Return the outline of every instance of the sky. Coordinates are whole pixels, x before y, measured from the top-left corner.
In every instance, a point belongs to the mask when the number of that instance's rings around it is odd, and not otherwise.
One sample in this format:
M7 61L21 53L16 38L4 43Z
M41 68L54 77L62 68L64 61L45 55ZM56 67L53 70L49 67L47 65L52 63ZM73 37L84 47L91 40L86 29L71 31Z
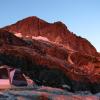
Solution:
M8 25L15 23L17 21L30 16L36 16L51 23L53 22L60 21L61 21L66 24L66 25L71 32L73 32L79 36L83 37L89 40L96 48L99 53L100 51L100 44L99 46L100 40L100 0L0 0L0 28L5 26Z

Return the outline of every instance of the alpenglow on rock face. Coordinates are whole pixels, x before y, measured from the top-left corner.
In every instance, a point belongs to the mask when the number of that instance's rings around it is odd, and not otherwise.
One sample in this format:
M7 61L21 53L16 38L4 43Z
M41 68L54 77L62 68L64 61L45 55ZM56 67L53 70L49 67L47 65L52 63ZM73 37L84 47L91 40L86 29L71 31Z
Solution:
M72 50L81 52L86 54L95 55L96 51L96 50L91 43L87 40L78 36L77 36L68 30L68 28L61 22L49 23L36 17L29 17L24 19L23 19L12 25L4 27L4 29L5 29L18 35L19 35L19 37L29 38L30 39L35 36L36 37L41 36L46 38L51 41L55 42L59 44L62 44L67 48Z
M7 65L13 67L20 68L25 74L29 75L29 77L39 85L44 85L54 87L65 88L71 91L85 90L89 90L95 93L96 92L100 92L100 58L95 48L89 41L83 38L77 36L68 30L66 26L61 22L49 23L42 20L36 17L29 17L27 18L22 20L17 22L17 23L7 26L1 29L0 30L0 65Z

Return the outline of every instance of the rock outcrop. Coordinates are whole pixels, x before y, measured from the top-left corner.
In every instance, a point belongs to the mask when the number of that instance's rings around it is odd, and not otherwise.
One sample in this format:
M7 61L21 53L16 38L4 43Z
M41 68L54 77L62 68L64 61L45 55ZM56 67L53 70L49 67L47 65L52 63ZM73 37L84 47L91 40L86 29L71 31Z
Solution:
M77 36L68 30L66 26L62 23L58 22L51 24L39 19L40 18L34 17L30 17L11 25L1 29L0 32L0 65L8 65L12 67L20 68L24 73L28 75L39 85L44 85L54 87L65 88L70 91L86 90L90 90L94 93L96 92L100 92L100 57L95 55L99 54L97 53L95 48L85 39Z
M17 37L12 33L5 30L0 29L0 45L5 45L3 44L7 45L6 44L12 45L16 45L20 46L24 45L25 47L26 43L24 40L23 40Z

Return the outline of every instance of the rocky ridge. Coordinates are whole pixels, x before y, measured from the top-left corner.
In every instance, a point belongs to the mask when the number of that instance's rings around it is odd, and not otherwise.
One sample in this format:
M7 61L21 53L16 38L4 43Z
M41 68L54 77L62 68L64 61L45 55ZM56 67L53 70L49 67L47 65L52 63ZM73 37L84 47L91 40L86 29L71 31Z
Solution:
M47 38L47 40L58 43L58 44L62 44L63 45L68 49L72 49L72 50L81 52L87 54L94 55L96 54L96 50L94 46L87 40L79 36L77 36L72 32L70 32L66 26L66 25L59 21L60 22L49 23L43 20L38 18L39 17L31 16L33 17L29 17L19 21L17 23L4 27L3 29L7 30L14 33L18 35L20 35L20 37L32 39L32 38L40 36L43 37Z

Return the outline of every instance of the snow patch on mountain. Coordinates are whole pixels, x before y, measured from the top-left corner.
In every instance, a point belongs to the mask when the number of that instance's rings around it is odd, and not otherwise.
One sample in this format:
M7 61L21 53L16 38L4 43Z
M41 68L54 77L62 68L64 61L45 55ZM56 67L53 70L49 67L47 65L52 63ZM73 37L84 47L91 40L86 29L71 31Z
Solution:
M40 36L34 37L36 36L32 36L32 39L39 40L49 41L48 38Z
M22 36L23 38L22 33L15 33L15 36L22 38Z

